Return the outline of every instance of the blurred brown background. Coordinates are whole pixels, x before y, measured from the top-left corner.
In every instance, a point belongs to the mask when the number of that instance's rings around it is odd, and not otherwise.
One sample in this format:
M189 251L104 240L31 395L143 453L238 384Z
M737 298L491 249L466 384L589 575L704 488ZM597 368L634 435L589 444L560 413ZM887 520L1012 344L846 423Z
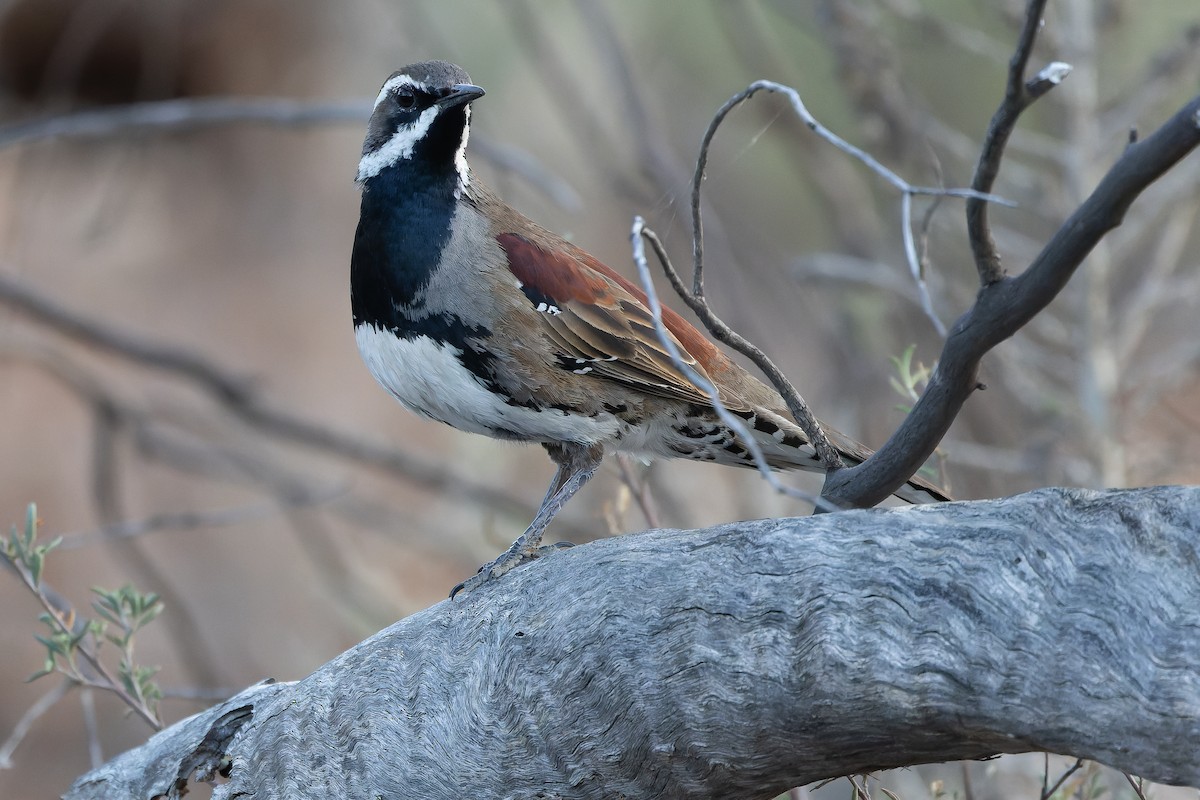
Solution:
M0 7L0 277L144 348L207 362L249 392L230 401L205 381L81 341L0 297L0 520L7 529L36 500L47 536L65 535L45 580L83 610L91 587L130 583L165 596L166 612L138 641L142 663L160 665L168 723L265 676L295 680L380 627L432 603L512 540L528 521L553 471L543 452L459 433L407 414L374 384L354 349L348 302L348 258L358 210L354 176L367 109L384 77L403 63L437 57L460 62L489 93L475 106L472 165L514 205L631 275L628 233L633 214L646 216L682 268L690 257L688 189L699 140L712 114L731 95L759 77L796 86L816 117L917 184L968 185L979 139L998 101L1022 3L979 0L844 2L389 2L374 0L9 0ZM942 448L952 491L959 498L998 496L1045 485L1109 486L1193 482L1200 478L1198 160L1194 157L1148 192L1049 310L985 361L986 391L973 398ZM800 126L780 99L761 95L732 115L715 140L705 192L709 292L720 314L776 357L823 420L878 446L901 419L890 360L912 343L924 364L936 359L940 339L920 308L902 251L898 194ZM1200 69L1200 12L1192 0L1054 2L1032 64L1067 60L1076 72L1024 117L996 189L1021 207L993 210L994 229L1008 269L1019 272L1118 155L1132 127L1148 133L1195 90ZM54 796L93 763L144 741L149 730L106 694L73 692L35 721L0 773L2 798ZM40 119L143 100L274 97L328 104L310 124L183 125L165 131L118 126L104 135L49 137ZM647 489L663 526L702 526L738 518L807 513L748 473L674 461L627 472ZM60 678L21 682L42 665L37 603L9 573L0 574L0 744ZM934 778L950 793L977 797L1038 796L1043 760L1032 758L898 773L883 782L906 797L929 797ZM935 310L947 325L969 305L975 286L959 201L941 201L927 226L928 280ZM615 462L560 517L553 535L578 541L647 526ZM1128 797L1123 781L1101 774L1100 789Z

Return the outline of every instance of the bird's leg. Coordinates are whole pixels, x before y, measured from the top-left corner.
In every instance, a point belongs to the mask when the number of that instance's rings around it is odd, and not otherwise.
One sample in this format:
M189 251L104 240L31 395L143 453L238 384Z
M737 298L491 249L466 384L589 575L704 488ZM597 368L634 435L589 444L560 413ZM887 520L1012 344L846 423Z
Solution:
M450 594L451 599L460 591L473 589L492 579L500 576L526 561L537 557L549 548L542 548L541 543L545 530L554 517L570 498L592 478L600 465L603 457L603 447L599 445L589 446L568 443L544 444L550 456L558 466L547 493L535 517L523 534L499 557L481 567L475 575L454 587Z

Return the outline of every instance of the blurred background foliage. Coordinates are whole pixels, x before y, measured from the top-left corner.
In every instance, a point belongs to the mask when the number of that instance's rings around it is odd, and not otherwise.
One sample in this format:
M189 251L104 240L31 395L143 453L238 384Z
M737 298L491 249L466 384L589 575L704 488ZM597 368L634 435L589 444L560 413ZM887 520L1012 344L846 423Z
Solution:
M552 472L545 453L456 432L408 415L371 381L354 348L348 302L348 257L358 211L354 176L366 113L381 81L401 64L436 56L461 63L488 92L474 113L472 165L514 205L631 275L628 232L634 213L658 231L680 266L690 258L688 188L700 136L718 106L753 80L765 77L796 87L818 119L916 184L968 185L979 139L998 101L1023 4L1009 0L746 0L423 2L280 0L5 0L0 6L0 428L5 463L0 498L5 528L36 500L47 536L64 536L43 577L70 602L86 606L89 586L131 583L162 598L166 610L138 641L142 662L159 666L168 723L265 676L295 680L373 631L435 601L523 529ZM951 489L961 499L1004 495L1044 485L1114 486L1197 481L1200 477L1198 163L1193 157L1147 193L1047 312L985 360L984 382L942 447ZM778 98L762 95L734 113L716 137L705 192L709 292L719 313L776 357L823 420L878 446L901 418L890 359L915 344L917 362L936 361L941 341L919 307L902 251L898 196L877 178L809 134ZM1134 129L1149 132L1195 90L1200 69L1200 12L1192 0L1052 2L1033 65L1066 60L1075 74L1024 116L996 189L1021 207L992 214L1007 269L1019 272L1111 164ZM42 665L34 600L15 579L0 581L0 753L0 796L18 798L58 794L93 762L144 741L149 730L109 696L77 691L54 703L20 740L9 735L58 677L21 683ZM555 534L577 541L646 527L636 497L643 487L661 525L701 526L738 518L807 513L747 472L679 462L613 464L560 516ZM283 97L315 104L306 124L181 124L163 130L117 125L104 135L51 135L46 119L145 101ZM905 797L945 796L1036 797L1042 789L1042 757L890 773L882 783ZM938 202L921 233L935 311L947 325L970 304L976 286L958 201ZM1120 779L1100 785L1116 796L1132 791Z

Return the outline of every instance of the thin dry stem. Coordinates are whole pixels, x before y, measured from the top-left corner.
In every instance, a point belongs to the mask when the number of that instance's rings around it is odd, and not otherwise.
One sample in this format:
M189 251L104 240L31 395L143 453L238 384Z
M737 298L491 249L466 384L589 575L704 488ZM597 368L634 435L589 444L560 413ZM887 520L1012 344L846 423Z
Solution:
M678 347L662 321L662 308L652 281L645 253L644 240L658 241L653 232L646 229L642 218L637 216L630 231L634 262L637 266L642 287L648 297L648 304L659 340L670 356L673 362L696 387L706 394L715 412L722 422L734 432L745 446L759 472L777 492L809 502L819 509L832 510L836 508L823 499L781 483L768 464L764 455L744 421L729 411L720 400L718 390L705 376L701 375L684 362ZM672 282L679 280L677 274Z

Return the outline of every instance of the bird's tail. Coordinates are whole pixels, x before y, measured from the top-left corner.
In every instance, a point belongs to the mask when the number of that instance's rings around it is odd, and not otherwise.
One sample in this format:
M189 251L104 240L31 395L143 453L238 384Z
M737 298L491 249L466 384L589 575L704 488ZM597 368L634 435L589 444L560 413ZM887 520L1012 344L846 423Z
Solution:
M734 412L746 420L755 434L755 439L769 465L777 469L799 469L811 471L824 471L824 466L804 433L795 422L776 412L761 408L746 412ZM917 504L948 501L952 499L947 492L936 484L915 474L909 481L894 492L895 496L907 502ZM824 427L824 431L847 466L854 466L867 459L874 452L853 439L829 427ZM749 454L743 454L741 463L749 462Z

